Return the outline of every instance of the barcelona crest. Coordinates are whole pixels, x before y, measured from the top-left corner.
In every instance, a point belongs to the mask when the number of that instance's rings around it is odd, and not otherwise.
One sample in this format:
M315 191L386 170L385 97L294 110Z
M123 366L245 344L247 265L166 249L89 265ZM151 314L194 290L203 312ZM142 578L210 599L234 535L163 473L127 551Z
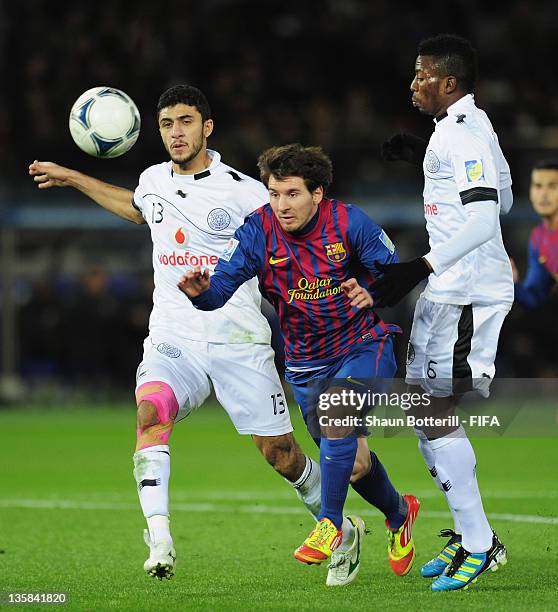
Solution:
M343 261L347 257L347 253L344 246L342 242L337 242L339 243L327 244L325 247L328 260L335 263Z

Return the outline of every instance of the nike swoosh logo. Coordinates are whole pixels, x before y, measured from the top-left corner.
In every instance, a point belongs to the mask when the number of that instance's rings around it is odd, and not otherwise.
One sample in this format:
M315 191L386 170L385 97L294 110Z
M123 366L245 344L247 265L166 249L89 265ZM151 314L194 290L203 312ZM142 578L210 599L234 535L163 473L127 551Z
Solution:
M356 568L357 568L359 564L360 552L360 534L358 529L359 528L355 526L357 541L357 557L355 561L355 563L350 562L349 569L349 575L351 575Z
M274 265L285 261L289 259L290 258L289 256L282 258L275 259L272 255L269 259L269 263L272 265Z
M364 386L364 383L361 382L352 378L352 376L347 376L346 379L349 383L356 384Z

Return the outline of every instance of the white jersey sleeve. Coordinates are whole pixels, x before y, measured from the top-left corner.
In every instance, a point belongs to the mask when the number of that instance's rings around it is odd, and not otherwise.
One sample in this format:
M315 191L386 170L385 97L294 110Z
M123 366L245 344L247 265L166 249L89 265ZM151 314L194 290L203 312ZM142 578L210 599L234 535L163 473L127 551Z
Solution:
M138 185L134 191L132 199L132 206L141 213L145 220L147 221L144 211L144 202L143 198L146 194L146 184L148 180L146 177L147 170L141 174L139 178Z
M513 205L513 194L511 186L500 190L499 192L500 212L501 215L505 215L509 213Z
M456 184L462 204L466 206L470 202L491 200L498 202L499 175L497 166L489 147L482 141L466 134L467 138L462 137L458 147L449 147L449 156L453 170Z
M443 273L469 253L494 237L498 226L498 210L495 201L475 200L468 203L466 208L467 220L457 233L445 242L437 244L425 257L432 268L434 274L439 275Z

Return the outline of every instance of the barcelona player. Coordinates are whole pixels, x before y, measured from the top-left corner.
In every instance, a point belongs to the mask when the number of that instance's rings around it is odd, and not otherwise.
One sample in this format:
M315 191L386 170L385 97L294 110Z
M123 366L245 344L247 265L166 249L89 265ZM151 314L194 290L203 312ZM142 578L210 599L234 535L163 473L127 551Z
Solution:
M346 584L354 579L360 558L360 539L365 527L357 516L343 522L342 512L352 472L352 487L364 498L385 513L389 537L388 559L395 574L404 575L410 570L415 554L411 531L419 506L418 500L412 495L401 496L394 488L376 454L370 451L357 426L348 426L342 431L321 422L318 432L312 426L318 396L331 387L331 381L387 380L394 376L396 369L391 337L400 331L398 327L383 322L372 307L373 301L368 289L375 280L377 262L388 263L397 261L394 245L384 231L356 207L325 197L325 191L333 178L331 161L320 148L292 144L267 150L259 158L260 175L269 192L270 203L253 212L238 230L221 256L212 276L200 269L187 271L178 285L198 309L211 310L221 308L246 280L258 276L261 290L276 308L285 340L286 379L291 385L311 434L319 445L322 489L321 506L316 527L295 553L295 558L309 564L318 564L331 557L327 585ZM358 474L353 473L355 458L361 467Z
M531 174L530 199L535 212L542 218L542 222L532 230L528 249L528 267L525 279L520 282L518 273L513 260L512 265L515 287L515 301L529 308L536 308L543 304L558 279L558 160L548 160L537 163L534 167Z

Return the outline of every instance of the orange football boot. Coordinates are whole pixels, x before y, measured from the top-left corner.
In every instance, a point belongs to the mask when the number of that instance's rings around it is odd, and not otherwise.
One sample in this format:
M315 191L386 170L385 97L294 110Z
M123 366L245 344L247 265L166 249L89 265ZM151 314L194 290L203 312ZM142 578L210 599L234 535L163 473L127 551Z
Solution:
M342 531L337 529L333 523L328 518L324 518L319 521L314 529L300 547L295 550L294 557L301 562L308 564L319 564L328 559L336 548L339 546L342 540Z
M389 527L389 523L386 518L386 522L388 537L388 560L391 568L394 573L399 576L404 576L409 572L413 564L415 557L415 549L412 537L412 528L420 507L420 502L414 495L403 495L408 505L408 510L406 518L404 522L399 529L394 530Z

